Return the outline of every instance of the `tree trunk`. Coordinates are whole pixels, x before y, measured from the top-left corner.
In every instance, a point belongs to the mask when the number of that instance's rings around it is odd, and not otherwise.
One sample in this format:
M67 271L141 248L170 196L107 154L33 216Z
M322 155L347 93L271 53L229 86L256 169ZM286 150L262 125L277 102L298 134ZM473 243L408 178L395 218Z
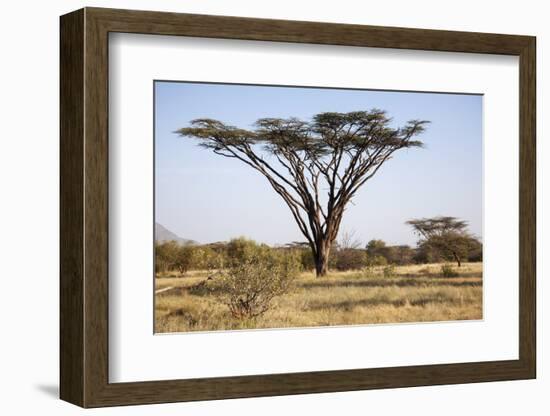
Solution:
M328 272L329 250L324 244L320 244L317 249L317 254L316 252L315 260L316 276L321 277L325 276Z
M461 267L461 262L459 257L456 252L453 252L453 255L454 257L457 262L457 266L460 267Z

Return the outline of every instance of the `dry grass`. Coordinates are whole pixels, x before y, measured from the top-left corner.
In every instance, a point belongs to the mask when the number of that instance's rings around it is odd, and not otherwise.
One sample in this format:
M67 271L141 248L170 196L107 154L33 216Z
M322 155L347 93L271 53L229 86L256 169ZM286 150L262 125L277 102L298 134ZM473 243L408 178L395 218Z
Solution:
M482 319L482 263L468 263L457 269L459 276L452 278L441 277L441 264L401 266L395 267L393 277L384 277L382 268L359 272L336 272L319 279L314 277L313 273L304 273L297 279L295 289L290 293L276 299L272 309L254 320L245 321L232 318L226 306L220 303L214 295L206 294L201 295L189 293L188 288L204 280L207 274L203 272L190 272L184 277L160 277L156 279L156 290L171 286L175 289L156 295L156 332L175 332L225 330L260 328L309 327L319 326L457 320Z

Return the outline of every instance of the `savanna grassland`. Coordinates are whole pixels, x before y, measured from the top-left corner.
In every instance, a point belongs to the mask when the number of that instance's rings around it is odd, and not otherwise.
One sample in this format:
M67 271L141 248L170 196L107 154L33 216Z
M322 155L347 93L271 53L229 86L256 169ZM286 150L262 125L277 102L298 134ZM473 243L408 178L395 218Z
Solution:
M155 333L174 332L275 328L394 323L482 319L482 262L463 264L452 269L453 277L444 277L443 264L435 263L386 267L380 266L359 271L334 271L321 278L316 278L314 272L302 272L293 281L291 287L285 295L274 297L268 311L256 317L245 319L234 318L216 292L208 290L208 271L189 271L185 273L169 272L157 273L155 301Z

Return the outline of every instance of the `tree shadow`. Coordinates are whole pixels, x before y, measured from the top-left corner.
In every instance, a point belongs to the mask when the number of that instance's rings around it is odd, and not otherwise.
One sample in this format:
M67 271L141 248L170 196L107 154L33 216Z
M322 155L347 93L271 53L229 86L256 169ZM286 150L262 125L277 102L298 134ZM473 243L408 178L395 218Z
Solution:
M399 277L406 278L416 278L445 279L451 279L456 278L454 279L465 278L482 278L482 273L474 271L469 271L465 272L458 270L459 276L443 276L441 273L421 274L408 273L400 274Z
M482 285L482 281L461 281L463 282L446 280L444 281L432 281L428 282L415 279L398 280L394 281L390 279L378 280L380 279L373 279L373 280L343 281L331 281L307 282L302 287L306 289L309 288L331 288L335 287L348 288L354 288L395 287L448 287L478 287Z
M406 305L423 307L429 304L459 304L462 302L458 299L448 298L442 298L438 295L431 296L424 296L420 298L407 300L405 299L399 299L389 300L386 298L377 298L354 300L349 300L337 302L312 302L307 309L312 310L316 310L333 309L341 311L350 311L357 307L366 307L387 306L402 307Z
M349 311L357 307L373 307L383 305L401 307L405 305L405 300L399 299L391 301L387 299L376 299L364 299L351 301L351 300L336 302L311 302L307 309L314 311L318 310L331 309L341 311Z

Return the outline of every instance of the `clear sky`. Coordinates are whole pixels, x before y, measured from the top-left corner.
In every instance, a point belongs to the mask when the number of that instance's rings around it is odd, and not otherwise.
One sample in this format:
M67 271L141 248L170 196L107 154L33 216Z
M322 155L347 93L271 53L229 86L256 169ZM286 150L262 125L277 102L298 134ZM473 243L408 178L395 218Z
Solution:
M400 150L358 192L345 214L340 231L353 231L362 244L374 238L384 240L388 243L415 245L417 238L404 222L412 218L448 215L467 220L473 233L482 237L482 96L476 95L258 86L169 82L156 81L155 88L155 220L181 237L204 243L227 240L241 235L267 244L282 244L293 241L304 241L288 209L263 176L238 160L221 157L197 145L199 141L174 134L175 129L188 126L190 121L197 118L212 118L243 128L250 128L257 119L265 117L295 117L307 119L320 112L347 112L379 108L387 111L395 128L412 119L422 119L432 121L420 138L426 147Z

